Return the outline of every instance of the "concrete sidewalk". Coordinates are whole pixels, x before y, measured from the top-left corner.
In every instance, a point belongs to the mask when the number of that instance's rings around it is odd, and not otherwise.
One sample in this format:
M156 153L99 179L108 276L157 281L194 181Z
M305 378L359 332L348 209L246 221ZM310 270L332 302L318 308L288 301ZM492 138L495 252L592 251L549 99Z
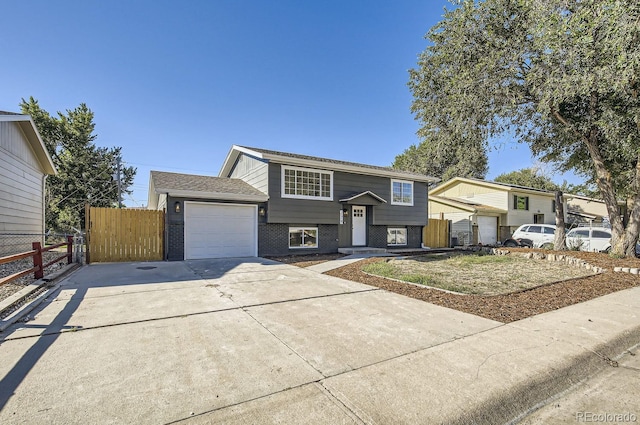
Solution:
M622 353L640 342L640 288L634 288L507 325L281 263L259 259L230 259L181 262L110 264L85 266L64 280L59 291L32 313L29 321L15 325L2 334L0 349L0 424L77 423L360 423L505 423L521 417L550 398L599 373L606 373Z

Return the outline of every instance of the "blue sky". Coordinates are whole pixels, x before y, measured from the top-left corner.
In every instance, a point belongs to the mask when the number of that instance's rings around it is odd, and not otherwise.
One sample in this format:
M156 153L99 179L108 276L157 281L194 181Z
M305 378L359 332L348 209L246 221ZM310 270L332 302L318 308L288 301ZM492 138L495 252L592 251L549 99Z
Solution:
M409 69L416 66L417 56L426 47L425 33L441 19L447 0L334 0L312 1L288 0L133 1L115 0L36 0L4 3L0 17L0 42L5 58L0 74L0 110L18 111L21 98L35 97L49 113L71 109L84 102L94 111L98 146L123 146L123 160L138 169L132 196L125 197L126 206L146 205L149 170L216 175L232 144L236 144L386 166L412 144L420 142L415 135L418 125L409 110L412 98L407 85ZM491 152L489 178L534 164L528 148L506 140Z

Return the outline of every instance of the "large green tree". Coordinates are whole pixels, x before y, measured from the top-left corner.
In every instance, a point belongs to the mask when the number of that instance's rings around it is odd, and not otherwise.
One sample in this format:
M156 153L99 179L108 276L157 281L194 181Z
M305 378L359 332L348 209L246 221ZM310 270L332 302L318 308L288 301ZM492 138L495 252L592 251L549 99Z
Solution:
M595 184L607 207L613 232L612 251L615 255L634 255L640 221L640 3L635 0L463 0L453 9L445 12L444 19L428 32L430 43L419 59L418 67L410 71L410 85L414 98L412 110L421 124L422 134L436 134L444 124L450 133L480 135L486 150L493 137L510 132L520 141L528 144L542 160L554 162L560 169L576 171ZM631 212L625 228L616 201L619 197L626 198Z
M493 179L496 182L510 184L551 191L561 190L559 186L548 177L535 168L526 168L502 174Z
M457 177L484 178L488 170L488 157L481 143L467 144L457 141L453 138L446 139L432 135L425 138L421 143L411 146L401 154L397 155L392 165L393 168L419 173L439 178L444 181Z
M29 100L22 100L20 106L23 113L31 116L47 148L58 171L57 175L48 177L46 188L46 227L55 231L68 231L74 228L84 228L85 205L104 207L118 206L117 168L117 162L121 155L121 148L117 147L112 148L98 147L94 143L97 137L95 133L94 113L85 104L81 104L76 108L65 113L58 112L56 118L43 109L34 98L30 96ZM124 193L132 193L128 188L133 184L136 168L123 166L121 170L121 187Z

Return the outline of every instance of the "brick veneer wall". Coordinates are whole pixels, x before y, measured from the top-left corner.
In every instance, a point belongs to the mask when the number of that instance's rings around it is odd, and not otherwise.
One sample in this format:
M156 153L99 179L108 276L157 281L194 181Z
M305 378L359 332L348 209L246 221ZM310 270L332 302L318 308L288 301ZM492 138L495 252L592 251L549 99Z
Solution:
M422 245L422 226L407 226L407 246L411 248L420 248Z
M368 246L378 248L387 248L387 226L369 226L368 231Z
M338 225L320 225L316 226L310 225L301 226L285 224L259 224L258 229L258 256L273 256L299 254L297 255L320 253L334 253L338 251ZM300 227L318 227L318 248L300 249L289 249L289 226Z
M407 245L403 246L387 246L387 228L392 226L370 226L368 236L369 242L367 246L379 248L405 248L403 247L412 248L420 248L422 244L422 226L406 226L407 232ZM397 227L403 227L402 225Z

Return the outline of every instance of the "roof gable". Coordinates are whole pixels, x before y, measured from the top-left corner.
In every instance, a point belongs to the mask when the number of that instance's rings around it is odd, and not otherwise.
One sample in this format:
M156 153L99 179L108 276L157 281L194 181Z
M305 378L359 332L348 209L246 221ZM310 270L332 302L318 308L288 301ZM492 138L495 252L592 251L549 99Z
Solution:
M435 202L455 208L465 211L475 213L479 212L492 213L498 213L502 214L508 212L502 209L486 205L473 202L463 199L456 199L435 195L429 196L429 202Z
M440 179L415 173L398 170L388 167L376 166L358 163L291 153L274 151L265 149L240 146L234 145L227 156L220 171L219 176L224 177L229 175L238 157L243 154L271 162L276 163L337 171L349 172L358 174L379 176L405 179L409 180L425 182L436 182Z
M29 115L18 114L4 111L0 111L0 122L14 122L19 126L27 141L35 155L41 167L43 174L57 174L55 166L33 121Z
M517 191L515 192L520 192L538 194L544 196L555 196L554 192L542 189L538 189L529 187L496 182L487 181L478 179L456 177L436 187L429 191L429 196L437 195L457 185L464 183L507 193Z

